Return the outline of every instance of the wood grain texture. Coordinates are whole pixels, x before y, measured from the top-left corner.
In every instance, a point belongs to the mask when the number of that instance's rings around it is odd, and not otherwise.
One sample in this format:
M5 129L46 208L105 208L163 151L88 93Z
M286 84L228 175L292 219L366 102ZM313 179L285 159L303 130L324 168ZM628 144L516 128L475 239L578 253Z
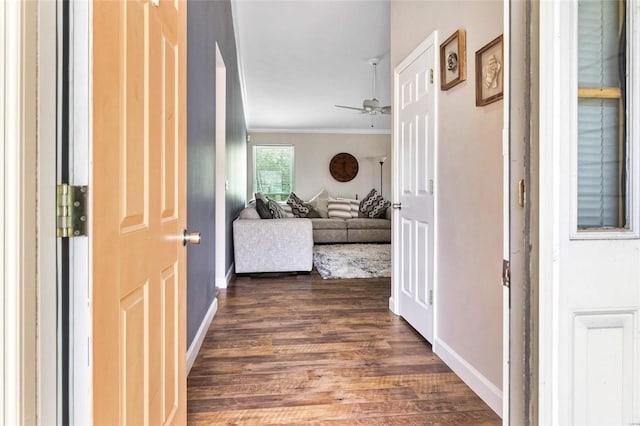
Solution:
M194 425L273 425L315 424L338 425L424 425L428 424L497 425L502 421L431 350L431 346L404 321L387 310L390 287L389 279L323 280L314 272L309 275L262 278L238 278L228 289L219 291L219 308L188 378L188 423Z
M95 425L183 424L186 420L186 250L180 241L186 222L186 144L186 1L162 1L157 6L148 0L110 1L92 2L92 188L91 254L92 258L92 420Z

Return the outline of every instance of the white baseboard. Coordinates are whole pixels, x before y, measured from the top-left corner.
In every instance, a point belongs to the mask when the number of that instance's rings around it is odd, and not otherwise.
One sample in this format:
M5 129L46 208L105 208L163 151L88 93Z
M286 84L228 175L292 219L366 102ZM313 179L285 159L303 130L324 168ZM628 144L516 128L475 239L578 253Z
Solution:
M399 314L395 301L393 297L390 297L389 300L389 309L393 314L398 315L400 315Z
M235 265L236 264L232 263L229 268L225 276L223 277L217 277L216 280L216 288L227 288L229 283L230 283L233 273Z
M218 309L218 300L216 296L211 304L202 322L193 341L189 347L187 353L187 375L188 375L195 361L200 350L209 327Z
M436 338L434 346L434 352L493 410L497 414L502 417L503 401L502 403L503 392L488 379L443 341L441 338Z

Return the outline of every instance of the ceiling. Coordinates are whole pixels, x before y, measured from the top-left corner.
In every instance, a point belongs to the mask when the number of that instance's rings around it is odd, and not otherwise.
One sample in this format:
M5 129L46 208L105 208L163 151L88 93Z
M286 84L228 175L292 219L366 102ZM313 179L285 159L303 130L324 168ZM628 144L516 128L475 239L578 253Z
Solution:
M361 107L364 99L372 97L372 67L368 61L375 57L382 58L377 68L376 97L382 105L390 105L390 57L389 0L232 0L233 15L241 83L247 123L249 131L269 131L390 133L390 115L371 116L351 110L336 108L334 104Z

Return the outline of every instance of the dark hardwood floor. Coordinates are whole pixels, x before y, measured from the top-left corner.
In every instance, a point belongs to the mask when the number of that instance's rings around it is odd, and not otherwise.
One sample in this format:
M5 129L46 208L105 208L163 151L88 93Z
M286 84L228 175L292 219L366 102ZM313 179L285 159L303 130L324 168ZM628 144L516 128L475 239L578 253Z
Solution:
M314 272L308 275L261 278L238 278L229 288L219 292L219 308L188 379L188 424L208 425L337 424L370 425L499 425L501 421L431 350L431 346L406 323L388 310L390 279L344 280L323 280Z

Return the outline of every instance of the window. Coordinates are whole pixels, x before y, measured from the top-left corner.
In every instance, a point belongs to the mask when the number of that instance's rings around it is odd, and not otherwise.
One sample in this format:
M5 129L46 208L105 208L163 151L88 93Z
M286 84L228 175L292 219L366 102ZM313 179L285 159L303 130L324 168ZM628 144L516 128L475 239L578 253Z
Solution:
M254 192L261 192L267 196L277 201L286 201L293 188L293 173L294 147L290 145L255 145L254 150L253 161Z
M627 154L628 150L627 133L627 36L624 0L578 0L578 7L578 147L577 151L578 205L578 229L609 228L628 228L627 192L628 188Z

